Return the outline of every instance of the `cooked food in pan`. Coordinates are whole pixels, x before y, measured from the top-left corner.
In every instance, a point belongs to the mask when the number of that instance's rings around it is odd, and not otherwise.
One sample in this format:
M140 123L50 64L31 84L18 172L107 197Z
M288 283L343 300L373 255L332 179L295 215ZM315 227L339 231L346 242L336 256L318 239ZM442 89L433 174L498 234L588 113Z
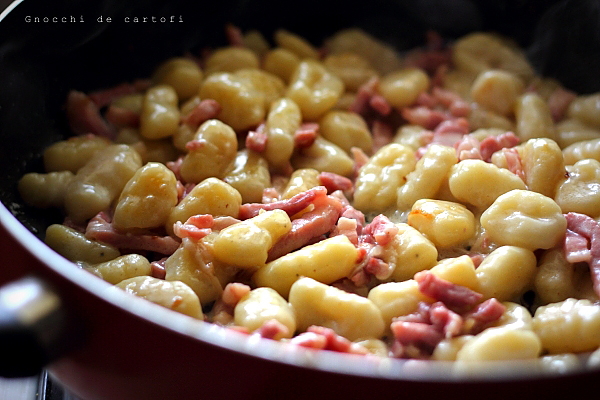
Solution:
M431 32L425 46L402 54L359 29L345 29L316 46L291 32L279 29L270 42L260 33L227 26L228 46L164 61L151 76L87 94L73 89L66 100L66 114L74 136L49 146L43 154L45 172L27 174L18 182L21 195L30 206L64 209L65 221L48 227L45 241L49 246L90 273L130 293L189 316L252 335L308 348L386 357L457 361L507 360L561 357L562 362L581 363L576 353L593 353L584 362L600 361L600 180L600 94L577 95L556 81L537 76L520 48L504 38L482 31L449 42Z

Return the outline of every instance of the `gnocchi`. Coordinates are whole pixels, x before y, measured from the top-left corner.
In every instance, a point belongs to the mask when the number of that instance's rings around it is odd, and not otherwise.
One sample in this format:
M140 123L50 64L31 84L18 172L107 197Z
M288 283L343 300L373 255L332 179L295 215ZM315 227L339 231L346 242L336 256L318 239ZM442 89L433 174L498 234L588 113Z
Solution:
M434 55L421 64L422 49L403 55L358 28L338 32L321 47L290 31L279 29L274 32L273 49L259 31L248 31L230 45L205 52L199 62L185 57L170 58L157 66L146 85L127 85L135 93L98 92L111 99L96 111L110 131L107 138L79 131L78 120L69 120L76 136L52 144L41 155L43 170L23 175L17 187L27 207L56 208L66 219L46 228L45 244L89 273L129 293L191 317L285 343L334 350L389 357L453 361L458 371L480 361L539 359L548 369L561 370L576 367L575 353L594 352L590 365L598 358L600 320L597 233L600 229L600 171L598 93L576 97L554 80L537 76L520 49L495 34L474 33L425 51ZM121 110L128 120L116 120L115 110ZM67 118L83 117L70 109Z

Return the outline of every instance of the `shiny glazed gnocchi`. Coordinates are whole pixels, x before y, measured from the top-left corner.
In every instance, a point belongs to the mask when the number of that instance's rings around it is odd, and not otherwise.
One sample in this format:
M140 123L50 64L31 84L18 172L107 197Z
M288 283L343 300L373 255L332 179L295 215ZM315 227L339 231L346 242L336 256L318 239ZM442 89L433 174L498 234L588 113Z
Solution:
M402 54L358 28L338 32L320 48L292 32L278 29L273 38L274 47L257 31L227 36L241 41L203 53L202 58L174 57L157 66L150 79L90 93L70 92L65 106L76 135L49 147L43 154L44 171L25 174L17 186L24 201L32 207L62 209L66 219L47 228L46 244L83 269L126 292L195 319L292 346L381 357L451 361L462 367L473 361L528 360L560 355L577 367L588 362L573 355L594 352L589 365L600 355L600 112L599 94L580 96L537 75L521 51L495 35L478 32L444 44L442 49L421 48Z

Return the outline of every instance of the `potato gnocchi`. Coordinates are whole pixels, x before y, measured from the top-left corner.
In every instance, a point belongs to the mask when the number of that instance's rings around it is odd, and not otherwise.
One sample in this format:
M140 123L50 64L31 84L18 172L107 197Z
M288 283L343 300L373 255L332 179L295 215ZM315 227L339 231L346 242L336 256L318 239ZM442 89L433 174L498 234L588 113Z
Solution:
M64 210L65 220L47 227L47 245L97 277L132 294L185 315L264 338L310 348L389 357L453 361L461 368L473 361L540 359L549 366L556 360L572 360L577 353L594 352L590 366L600 353L600 150L600 94L578 96L554 81L537 76L521 50L494 34L476 33L423 50L402 54L358 28L338 32L320 46L282 28L273 35L274 48L256 30L244 33L241 42L205 52L200 63L189 57L174 57L157 66L147 83L124 95L106 89L107 104L94 106L85 93L72 92L66 106L69 118L97 118L110 128L102 132L82 132L48 147L43 155L44 170L25 174L17 186L25 203L33 207ZM549 101L565 95L565 101Z

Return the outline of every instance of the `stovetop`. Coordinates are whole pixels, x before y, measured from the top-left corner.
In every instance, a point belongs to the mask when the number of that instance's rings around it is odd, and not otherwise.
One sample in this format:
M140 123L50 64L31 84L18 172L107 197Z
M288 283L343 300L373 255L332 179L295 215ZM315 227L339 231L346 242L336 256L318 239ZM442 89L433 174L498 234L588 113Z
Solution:
M14 379L0 378L0 400L80 400L79 398L69 393L44 370L40 375L29 378L22 378Z

